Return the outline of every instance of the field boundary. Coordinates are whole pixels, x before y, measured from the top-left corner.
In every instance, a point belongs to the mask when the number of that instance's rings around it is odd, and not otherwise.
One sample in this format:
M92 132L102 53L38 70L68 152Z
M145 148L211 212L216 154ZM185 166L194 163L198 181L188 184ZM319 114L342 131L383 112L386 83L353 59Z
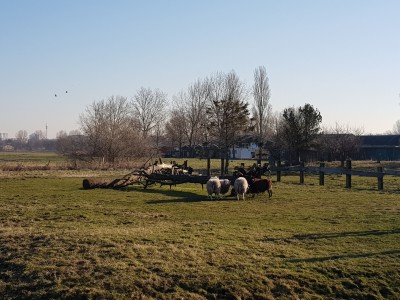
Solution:
M346 188L352 188L352 176L371 177L377 177L378 190L383 190L383 181L384 176L388 175L393 176L400 176L400 170L383 169L382 167L377 167L377 171L354 170L352 167L351 160L346 160L346 167L335 168L331 168L325 167L325 163L320 163L320 167L312 166L306 166L302 163L296 166L279 166L280 164L276 167L272 167L271 170L276 172L277 180L280 183L282 172L299 172L300 182L302 185L304 182L304 173L315 173L319 174L319 184L324 186L324 178L325 174L331 174L346 175Z

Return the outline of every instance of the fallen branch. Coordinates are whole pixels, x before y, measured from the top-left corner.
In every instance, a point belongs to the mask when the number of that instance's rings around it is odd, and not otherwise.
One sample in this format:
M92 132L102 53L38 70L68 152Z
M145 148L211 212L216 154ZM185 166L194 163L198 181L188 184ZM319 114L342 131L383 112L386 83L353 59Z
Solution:
M141 183L142 179L142 176L138 175L134 175L128 174L123 177L123 178L111 180L110 179L98 178L94 178L84 179L82 185L83 183L83 189L105 188L120 188L137 183Z

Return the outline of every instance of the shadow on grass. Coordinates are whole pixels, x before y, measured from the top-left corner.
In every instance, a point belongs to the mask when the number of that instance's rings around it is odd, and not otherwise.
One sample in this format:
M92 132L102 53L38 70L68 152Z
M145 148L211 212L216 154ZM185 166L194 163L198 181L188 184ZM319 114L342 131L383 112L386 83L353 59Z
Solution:
M179 203L191 203L207 201L207 202L218 201L230 201L234 198L225 197L221 199L215 199L211 200L205 195L200 195L196 193L181 191L174 190L150 189L142 189L141 192L148 194L161 194L172 198L174 199L151 200L145 202L148 204L156 204Z
M376 236L392 234L398 234L400 233L400 229L390 229L388 230L380 230L360 231L346 232L332 233L314 234L294 235L293 238L300 240L305 240L310 239L308 240L327 239L332 238L349 237L372 236Z
M353 186L348 190L360 191L375 192L379 192L387 194L398 194L400 193L400 189L395 189L397 188L390 187L390 189L388 189L385 185L383 190L379 190L377 186L365 187L367 186Z
M14 259L18 259L19 253L12 248L3 245L0 250L0 282L2 283L0 291L1 299L28 299L27 295L34 293L39 289L50 290L54 285L51 280L46 280L46 283L40 280L40 274L30 271L26 263L19 263L13 262ZM0 245L2 245L4 241L0 241Z
M333 233L311 234L305 234L293 235L293 237L287 238L267 238L263 241L284 241L289 242L293 240L310 240L327 239L336 238L349 237L372 236L376 236L394 234L400 234L400 229L390 229L388 230L379 230L363 231L343 232Z
M398 255L400 254L400 250L388 250L390 251L385 251L374 253L351 254L335 255L323 257L302 258L296 259L291 259L287 260L287 262L292 263L308 263L321 262L333 260L346 259L366 258L370 257L381 256L394 255Z

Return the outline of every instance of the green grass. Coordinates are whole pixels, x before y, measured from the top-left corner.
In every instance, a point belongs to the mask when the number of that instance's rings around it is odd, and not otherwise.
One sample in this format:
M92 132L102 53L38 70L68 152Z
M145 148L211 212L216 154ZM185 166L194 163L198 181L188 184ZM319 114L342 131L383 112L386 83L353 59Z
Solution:
M53 152L0 152L0 171L13 171L32 170L36 170L43 169L41 170L60 169L64 169L68 168L68 160L63 156Z
M75 162L69 161L66 156L52 152L0 152L0 171L17 171L48 170L84 169L105 169L108 165L102 165L100 161L91 163L79 162L75 165ZM206 174L207 163L207 159L187 158L162 158L163 162L167 163L174 161L178 164L183 164L185 160L188 160L188 166L192 167L195 171ZM111 168L114 169L118 169L127 173L142 166L144 162L146 162L148 158L143 158L125 162L121 162ZM245 163L246 167L249 167L256 161L252 160L231 160L229 169L232 171L235 166L239 166L242 162ZM220 159L211 159L211 170L212 174L220 174ZM153 163L150 159L147 163ZM159 159L154 158L153 162Z
M28 162L33 163L35 162L40 164L43 163L47 163L50 159L50 161L63 162L65 161L65 157L56 153L52 152L0 152L0 161L5 162L16 162L21 163Z
M33 172L0 172L0 294L2 299L128 299L289 299L399 299L400 293L400 178L385 177L385 185L391 183L391 189L380 192L374 179L355 177L352 190L344 188L345 176L327 176L323 187L319 186L317 176L306 176L305 185L298 185L298 176L283 176L281 184L274 182L274 195L270 199L261 195L241 201L228 197L219 201L207 201L201 185L185 184L173 188L153 186L145 190L133 185L123 190L82 190L82 181L90 172ZM98 177L111 176L110 172L97 171Z

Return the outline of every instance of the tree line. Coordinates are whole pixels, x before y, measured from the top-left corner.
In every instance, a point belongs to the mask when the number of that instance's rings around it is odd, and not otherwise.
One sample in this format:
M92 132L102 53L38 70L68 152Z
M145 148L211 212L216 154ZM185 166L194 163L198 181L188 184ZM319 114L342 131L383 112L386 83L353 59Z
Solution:
M71 157L89 160L100 159L110 164L139 157L157 156L162 147L182 149L183 145L192 150L191 156L195 156L194 148L199 145L206 148L210 146L217 148L221 159L221 169L226 168L229 161L229 150L243 135L251 135L259 145L267 148L271 157L295 163L304 159L304 155L311 149L326 147L332 155L344 157L348 156L357 147L357 138L362 131L337 124L332 128L321 128L322 116L318 109L307 103L298 107L287 107L281 112L273 112L271 101L271 92L268 75L265 66L259 66L254 71L254 82L249 88L234 71L214 73L205 78L196 80L169 100L166 93L158 89L141 87L131 98L120 96L111 96L105 99L91 103L79 117L80 130L68 133L61 131L57 134L57 147L60 152ZM23 142L23 134L16 139ZM329 134L322 139L322 132Z

